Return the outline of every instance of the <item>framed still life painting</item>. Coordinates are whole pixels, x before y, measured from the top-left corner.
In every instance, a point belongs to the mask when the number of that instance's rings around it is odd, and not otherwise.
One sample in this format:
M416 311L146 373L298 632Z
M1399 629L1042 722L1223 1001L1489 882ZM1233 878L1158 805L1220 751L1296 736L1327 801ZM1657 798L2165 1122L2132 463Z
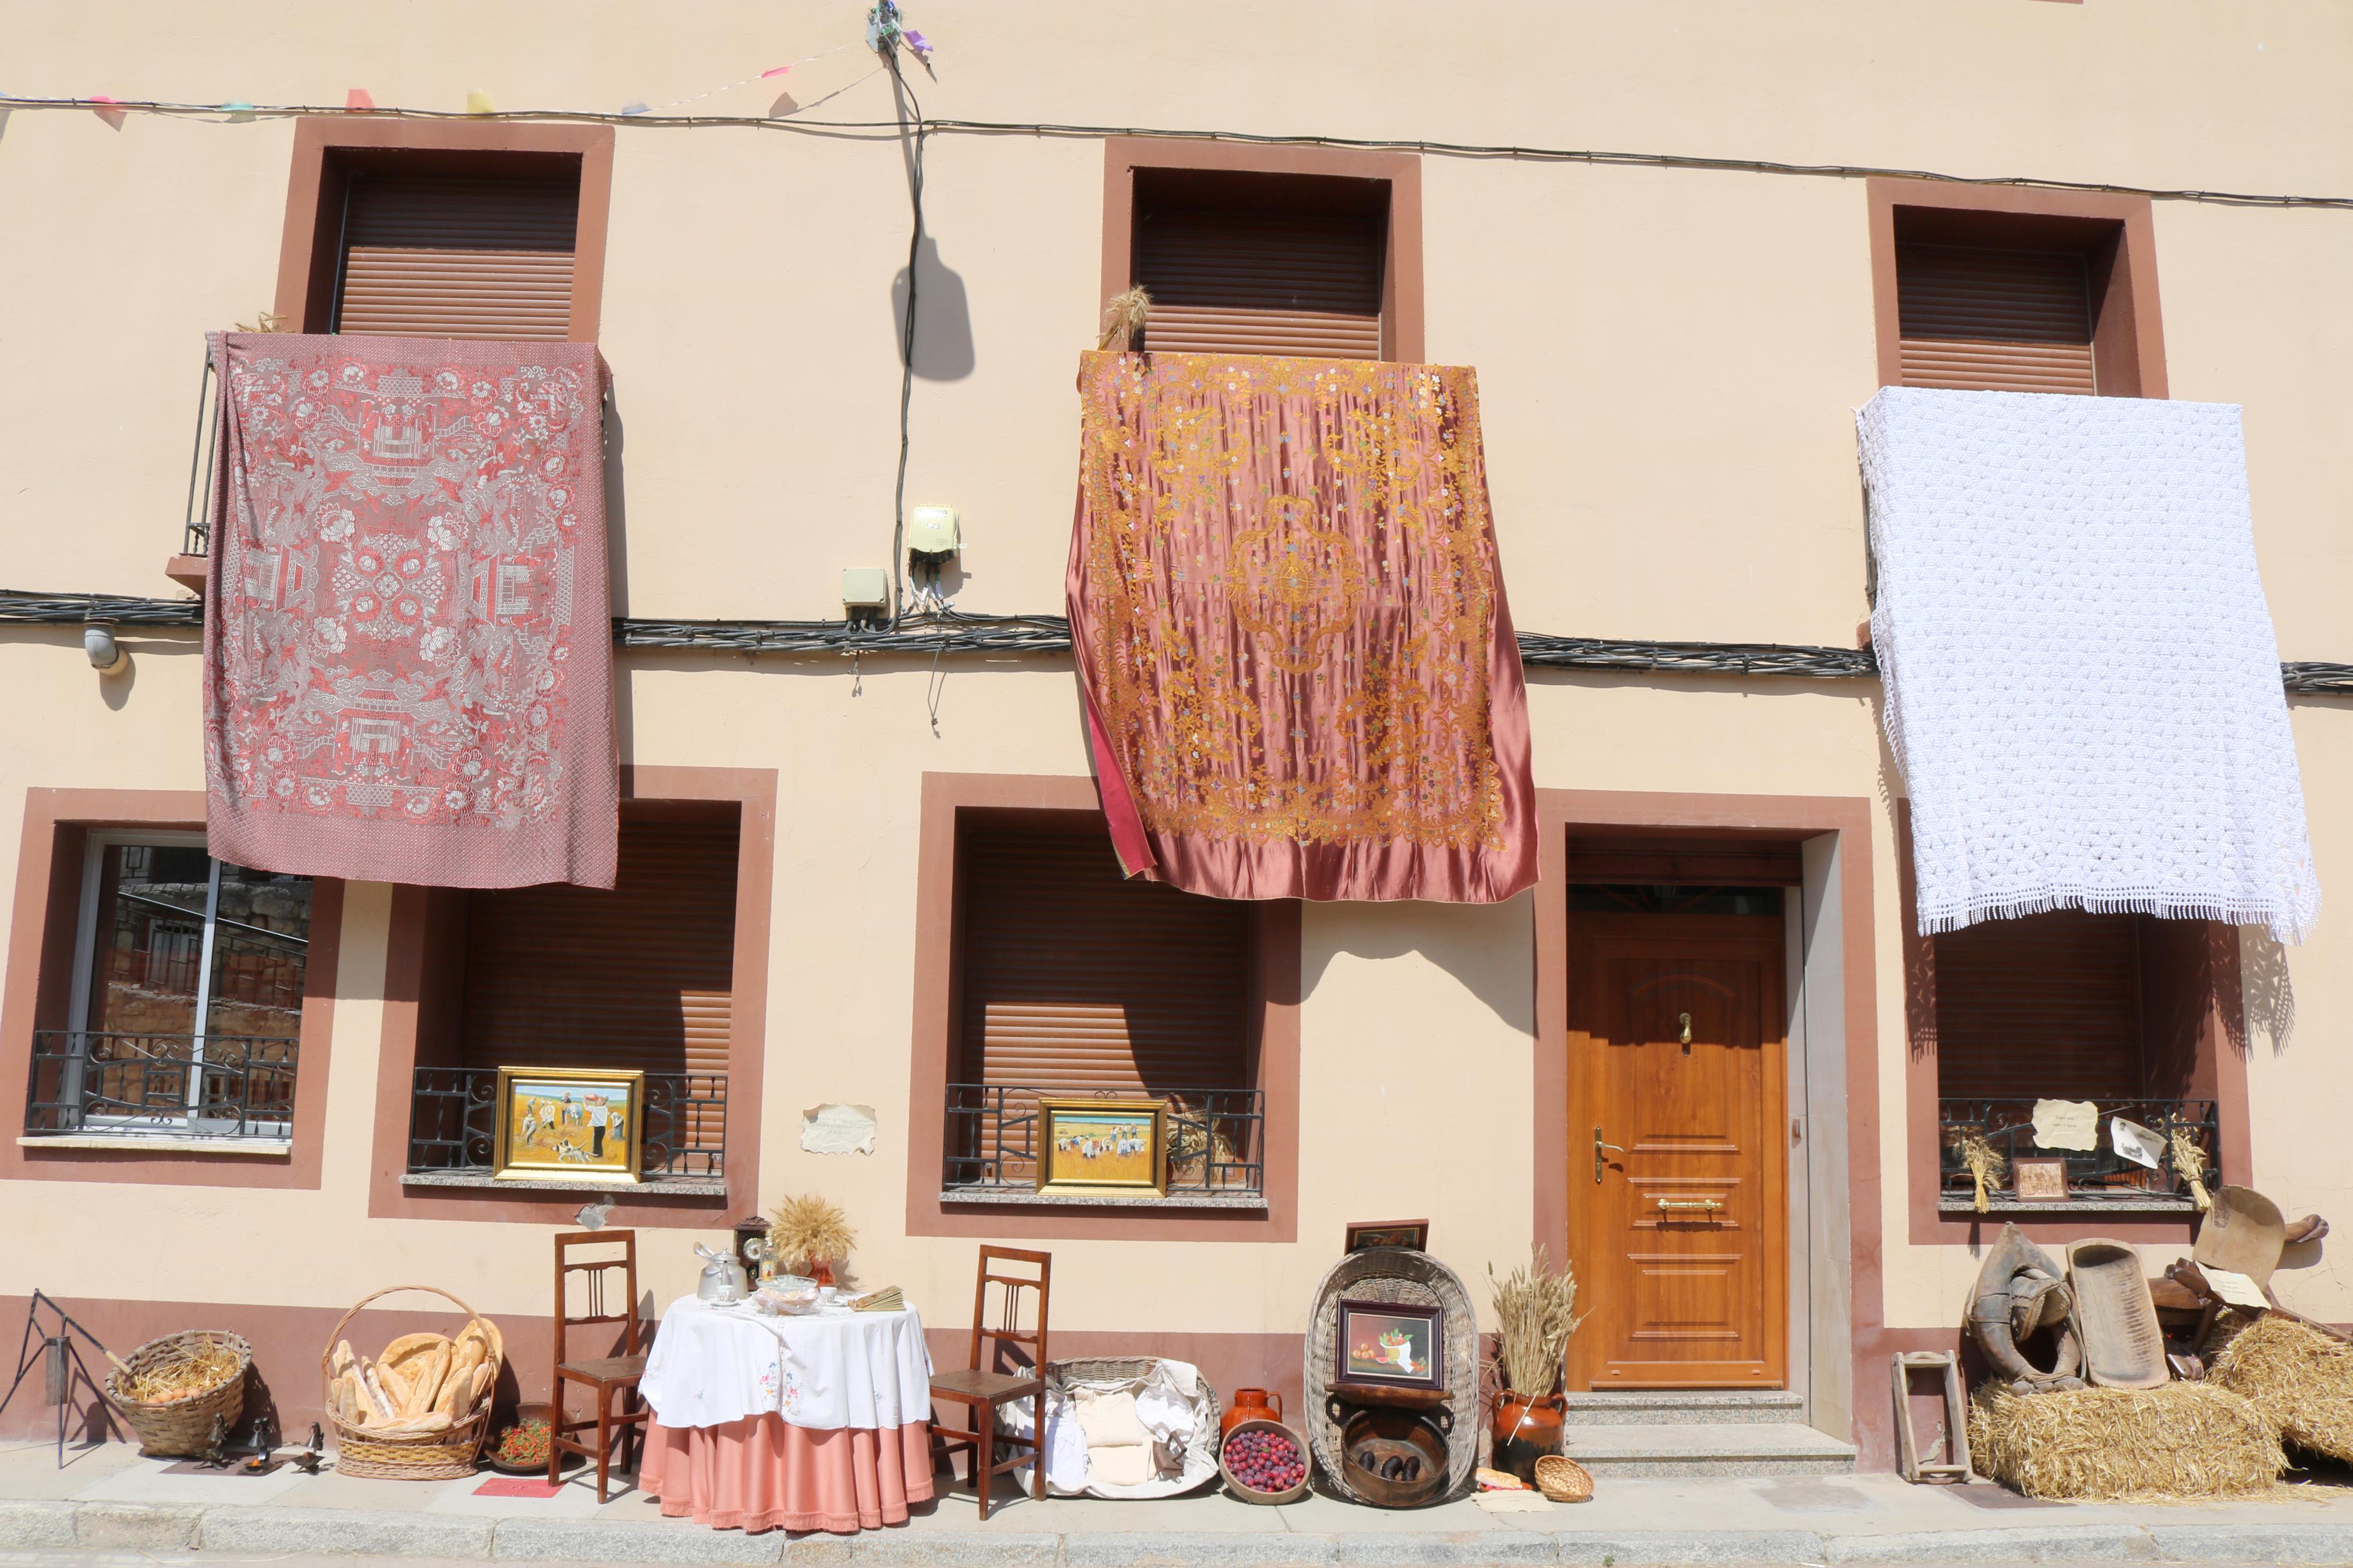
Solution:
M1040 1193L1165 1194L1166 1161L1166 1110L1161 1100L1147 1099L1040 1099L1038 1102L1036 1189Z
M637 1183L641 1154L643 1075L642 1071L501 1067L498 1076L494 1174L499 1179Z
M1444 1389L1442 1308L1344 1298L1337 1302L1338 1377L1346 1381L1406 1388Z

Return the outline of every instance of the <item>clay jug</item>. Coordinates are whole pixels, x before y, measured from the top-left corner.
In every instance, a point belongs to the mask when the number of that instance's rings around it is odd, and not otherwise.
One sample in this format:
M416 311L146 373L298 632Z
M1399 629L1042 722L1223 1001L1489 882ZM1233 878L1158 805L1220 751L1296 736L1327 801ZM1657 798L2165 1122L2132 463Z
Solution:
M1233 1394L1232 1403L1221 1418L1220 1426L1221 1440L1240 1424L1254 1418L1282 1421L1282 1408L1280 1395L1260 1388L1240 1388Z
M1497 1394L1491 1432L1493 1466L1533 1485L1535 1462L1543 1456L1561 1454L1564 1445L1565 1397L1558 1394L1529 1396L1506 1389Z

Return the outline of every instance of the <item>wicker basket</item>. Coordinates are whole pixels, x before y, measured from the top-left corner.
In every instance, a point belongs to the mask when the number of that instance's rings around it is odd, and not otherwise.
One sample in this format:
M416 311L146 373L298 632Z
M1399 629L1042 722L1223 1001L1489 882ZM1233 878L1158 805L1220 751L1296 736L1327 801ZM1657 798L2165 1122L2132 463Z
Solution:
M337 1413L332 1393L333 1351L353 1317L382 1297L411 1289L438 1295L467 1314L470 1324L480 1324L490 1344L489 1362L495 1367L502 1362L502 1337L496 1326L455 1296L429 1286L396 1286L371 1294L351 1307L331 1332L322 1353L322 1405L335 1442L337 1472L346 1476L376 1479L427 1480L461 1479L475 1473L496 1393L497 1373L476 1410L446 1431L408 1435L377 1433L343 1420Z
M1194 1403L1198 1433L1207 1435L1207 1440L1188 1444L1182 1475L1121 1488L1116 1494L1089 1487L1085 1495L1129 1500L1177 1496L1198 1489L1219 1478L1219 1450L1221 1405L1207 1377L1200 1377ZM1067 1394L1079 1384L1113 1384L1144 1380L1163 1358L1151 1355L1060 1359L1048 1363L1044 1379L1050 1389Z
M1572 1459L1561 1455L1546 1455L1535 1459L1534 1471L1536 1487L1548 1499L1556 1502L1575 1503L1590 1500L1594 1492L1594 1481L1590 1472Z
M208 1449L216 1416L232 1430L242 1421L246 1376L251 1363L251 1349L246 1339L226 1331L188 1331L151 1341L138 1348L123 1363L132 1373L143 1373L194 1348L225 1348L234 1352L238 1362L236 1374L219 1385L197 1394L169 1402L146 1402L129 1397L122 1392L122 1372L118 1370L108 1377L107 1396L129 1419L140 1437L142 1454L152 1457L194 1457Z
M1346 1501L1368 1502L1346 1479L1340 1429L1327 1407L1327 1394L1344 1372L1337 1347L1337 1303L1341 1297L1443 1308L1444 1315L1444 1375L1449 1385L1447 1402L1431 1414L1445 1413L1449 1451L1448 1485L1434 1501L1468 1495L1474 1486L1473 1471L1482 1461L1486 1424L1481 1417L1479 1337L1475 1310L1461 1279L1446 1265L1426 1253L1398 1247L1375 1247L1345 1256L1328 1271L1315 1293L1306 1337L1302 1417L1317 1466L1328 1486Z

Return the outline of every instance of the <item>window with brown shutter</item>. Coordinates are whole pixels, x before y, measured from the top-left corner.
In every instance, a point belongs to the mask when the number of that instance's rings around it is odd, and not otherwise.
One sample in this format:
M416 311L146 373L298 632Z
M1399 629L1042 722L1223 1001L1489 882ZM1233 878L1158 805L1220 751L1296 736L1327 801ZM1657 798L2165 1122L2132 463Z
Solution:
M2095 392L2091 311L2085 258L2079 251L2010 249L1936 244L1906 244L1897 247L1904 384L1912 386L2091 395Z
M498 340L565 340L570 331L580 184L576 168L567 174L405 172L396 168L354 167L344 181L332 330L342 332Z
M657 1073L725 1074L731 1030L738 827L735 818L641 806L624 809L616 885L610 891L561 884L473 892L466 897L460 1055L469 1067L526 1066L636 1068Z
M1134 173L1132 280L1149 290L1153 304L1144 346L1149 350L1377 359L1384 357L1386 258L1390 190L1386 180L1216 170L1138 168Z

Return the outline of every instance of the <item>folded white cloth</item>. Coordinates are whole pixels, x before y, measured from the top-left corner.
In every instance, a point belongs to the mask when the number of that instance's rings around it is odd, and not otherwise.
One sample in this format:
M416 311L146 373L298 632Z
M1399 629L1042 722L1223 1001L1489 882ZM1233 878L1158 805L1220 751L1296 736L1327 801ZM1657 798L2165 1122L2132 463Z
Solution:
M638 1388L665 1426L709 1426L773 1411L792 1425L814 1428L894 1428L929 1417L932 1364L919 1316L913 1310L770 1318L747 1305L719 1307L690 1296L678 1300L665 1312Z
M1089 1449L1090 1479L1102 1486L1138 1486L1155 1479L1157 1476L1151 1444L1140 1445L1113 1445L1091 1446Z
M1138 1419L1136 1395L1127 1391L1104 1392L1081 1387L1073 1395L1079 1422L1090 1449L1149 1445L1154 1436Z
M2238 407L2133 398L1884 388L1857 416L1877 584L1871 629L1885 691L1884 724L1910 796L1919 930L1927 933L2062 906L2265 924L2283 941L2300 941L2315 923L2320 900L2274 634L2255 558Z
M1089 1450L1085 1436L1072 1410L1069 1397L1059 1390L1049 1389L1046 1395L1046 1474L1049 1490L1060 1495L1076 1495L1087 1487L1090 1471ZM998 1430L1026 1437L1030 1434L1032 1405L1026 1400L998 1407ZM1025 1464L1012 1473L1025 1489L1029 1485L1029 1466Z

